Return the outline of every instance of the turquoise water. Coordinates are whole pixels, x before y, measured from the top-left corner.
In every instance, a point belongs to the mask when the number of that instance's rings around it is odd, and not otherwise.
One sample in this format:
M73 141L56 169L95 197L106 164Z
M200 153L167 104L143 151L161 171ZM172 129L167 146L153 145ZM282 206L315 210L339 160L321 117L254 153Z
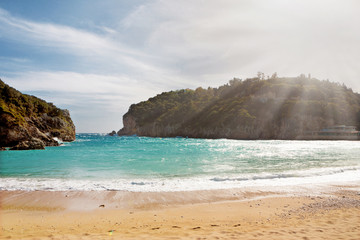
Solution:
M6 151L0 152L0 168L1 172L0 189L15 190L119 190L142 191L165 191L232 188L247 186L274 185L312 183L326 183L346 181L360 181L360 141L245 141L221 139L217 140L174 138L120 137L114 137L98 134L78 134L75 142L67 143L59 147L49 147L45 150L21 151Z

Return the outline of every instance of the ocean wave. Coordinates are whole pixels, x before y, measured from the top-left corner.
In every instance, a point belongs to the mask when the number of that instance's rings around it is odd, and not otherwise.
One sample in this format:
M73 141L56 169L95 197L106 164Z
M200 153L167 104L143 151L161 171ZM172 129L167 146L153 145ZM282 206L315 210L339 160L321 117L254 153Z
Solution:
M166 192L181 191L204 190L212 190L251 187L267 187L271 186L275 187L300 185L301 186L319 184L324 184L328 185L335 184L343 184L347 182L356 182L360 183L360 167L347 167L343 168L319 169L313 169L305 171L271 174L260 174L233 176L223 176L181 177L153 178L143 179L139 178L133 179L76 179L34 178L18 178L4 177L0 178L0 190L16 190L33 191L37 190L50 191L122 191L145 192Z
M272 173L274 174L264 173L256 175L252 174L245 177L215 177L210 179L210 180L215 182L236 181L240 181L263 180L280 179L295 178L304 178L315 177L328 176L346 172L351 171L360 171L360 167L340 167L336 168L327 168L313 169L297 171L291 171L283 173Z
M142 186L150 183L140 182L131 182L131 185L138 185Z
M93 140L90 139L76 139L75 142L89 142Z

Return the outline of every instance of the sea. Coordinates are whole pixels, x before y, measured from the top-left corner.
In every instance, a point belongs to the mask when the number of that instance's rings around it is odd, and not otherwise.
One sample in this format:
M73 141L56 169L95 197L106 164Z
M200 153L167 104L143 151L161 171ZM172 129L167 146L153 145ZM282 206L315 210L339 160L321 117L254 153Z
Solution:
M59 147L48 147L44 150L12 151L0 151L0 190L15 190L34 191L38 190L53 191L102 191L109 190L145 192L208 190L226 189L252 187L272 187L330 185L334 184L339 185L351 183L360 184L360 141L294 141L272 140L242 140L174 138L127 137L111 136L104 134L77 134L75 142L64 143Z

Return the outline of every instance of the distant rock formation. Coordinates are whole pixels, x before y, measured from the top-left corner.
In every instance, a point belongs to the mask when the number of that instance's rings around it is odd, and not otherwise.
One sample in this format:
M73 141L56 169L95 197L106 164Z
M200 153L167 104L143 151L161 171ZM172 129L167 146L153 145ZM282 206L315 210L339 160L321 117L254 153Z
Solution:
M44 149L45 146L57 146L60 144L53 138L57 138L63 141L75 141L75 127L70 117L70 114L68 110L63 110L58 108L51 103L48 103L43 100L36 97L24 94L9 86L0 80L0 148L8 147L14 150L37 149Z
M114 136L118 133L114 130L110 133L107 134L110 136Z
M132 135L158 137L174 137L178 136L198 138L262 139L298 139L309 131L318 131L329 126L340 125L348 125L360 128L360 95L342 84L308 78L303 75L293 78L279 78L275 75L271 78L266 80L260 77L245 80L233 79L229 83L218 88L198 88L194 90L186 89L162 93L146 101L131 105L128 112L123 116L124 127L118 131L118 135Z

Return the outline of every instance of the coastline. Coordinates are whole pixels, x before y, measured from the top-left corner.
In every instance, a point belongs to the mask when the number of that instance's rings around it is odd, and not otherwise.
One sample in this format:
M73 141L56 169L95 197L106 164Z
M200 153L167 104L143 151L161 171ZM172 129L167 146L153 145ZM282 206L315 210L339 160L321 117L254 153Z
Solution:
M334 185L312 191L300 190L293 186L283 191L269 190L253 188L199 191L171 192L138 192L116 191L90 191L86 192L78 191L0 191L1 201L1 230L0 239L97 239L101 238L112 239L205 239L356 239L360 234L360 184L350 184L342 186Z

